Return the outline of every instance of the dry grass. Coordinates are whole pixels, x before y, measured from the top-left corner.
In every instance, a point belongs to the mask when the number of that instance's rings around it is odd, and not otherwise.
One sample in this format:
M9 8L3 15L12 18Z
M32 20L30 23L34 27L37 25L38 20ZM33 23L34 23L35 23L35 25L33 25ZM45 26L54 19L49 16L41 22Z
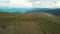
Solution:
M22 14L18 14L4 13L0 13L0 26L2 24L6 24L7 25L7 29L2 29L4 28L0 29L0 34L60 34L60 17L59 17L52 15L53 17L46 15L46 13L32 13Z

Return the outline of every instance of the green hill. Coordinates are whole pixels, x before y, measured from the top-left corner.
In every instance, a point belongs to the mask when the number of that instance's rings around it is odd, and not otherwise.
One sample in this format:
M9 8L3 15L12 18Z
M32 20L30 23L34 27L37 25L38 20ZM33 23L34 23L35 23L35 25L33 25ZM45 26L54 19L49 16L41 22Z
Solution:
M0 34L60 34L60 17L50 14L46 13L32 13L20 14L6 13L0 12Z

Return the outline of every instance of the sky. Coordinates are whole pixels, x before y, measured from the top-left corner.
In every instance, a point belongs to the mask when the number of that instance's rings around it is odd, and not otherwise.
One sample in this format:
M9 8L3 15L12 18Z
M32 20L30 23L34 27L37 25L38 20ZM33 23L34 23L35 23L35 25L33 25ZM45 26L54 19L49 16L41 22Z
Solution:
M0 7L16 7L29 8L60 8L60 0L0 0Z

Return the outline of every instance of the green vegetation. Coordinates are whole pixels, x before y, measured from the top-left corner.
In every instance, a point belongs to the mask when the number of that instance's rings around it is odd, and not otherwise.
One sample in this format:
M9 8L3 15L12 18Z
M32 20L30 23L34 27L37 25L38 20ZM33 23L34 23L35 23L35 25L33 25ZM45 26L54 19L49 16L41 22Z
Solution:
M7 13L0 12L0 34L60 34L60 17L52 15L52 16L45 15L48 13L31 13L21 14ZM2 24L3 24L3 25L2 26Z

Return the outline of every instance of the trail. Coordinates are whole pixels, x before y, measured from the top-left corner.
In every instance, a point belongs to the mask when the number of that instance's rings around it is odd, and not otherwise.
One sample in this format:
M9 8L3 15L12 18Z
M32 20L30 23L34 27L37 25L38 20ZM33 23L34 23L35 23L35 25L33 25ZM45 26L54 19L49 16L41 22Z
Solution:
M7 29L4 30L3 28L1 31L2 33L0 34L40 34L39 26L35 23L31 21L29 22L25 22L17 23L13 25L9 25L7 28Z
M14 34L40 34L39 27L38 25L33 22L23 22L19 23L16 23L16 29Z

